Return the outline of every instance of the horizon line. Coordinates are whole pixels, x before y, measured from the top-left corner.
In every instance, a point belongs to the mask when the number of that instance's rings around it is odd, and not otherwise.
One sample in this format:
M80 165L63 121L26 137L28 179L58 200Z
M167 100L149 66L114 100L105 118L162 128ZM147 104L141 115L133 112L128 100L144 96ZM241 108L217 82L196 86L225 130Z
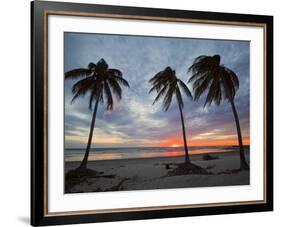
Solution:
M184 146L173 147L171 146L130 146L126 147L92 147L89 149L96 148L105 148L110 149L115 148L113 149L130 148L174 148L172 149L179 148L183 148ZM232 147L239 147L239 145L229 145L225 144L227 145L197 145L187 146L190 147L227 147L225 146ZM78 148L72 147L74 148L63 148L66 149L87 149L84 147L76 147ZM246 147L244 146L250 146L250 144L246 144L242 146Z

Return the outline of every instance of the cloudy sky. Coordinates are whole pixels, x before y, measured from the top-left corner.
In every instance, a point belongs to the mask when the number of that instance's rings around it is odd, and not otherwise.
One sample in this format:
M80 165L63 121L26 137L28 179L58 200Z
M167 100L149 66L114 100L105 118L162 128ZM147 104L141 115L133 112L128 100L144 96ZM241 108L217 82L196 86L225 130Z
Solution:
M105 147L174 146L182 144L182 132L178 107L175 98L167 112L163 112L161 102L152 105L156 93L148 94L150 87L148 80L158 72L169 66L176 70L177 76L186 82L190 76L186 71L196 57L200 55L212 55L217 54L221 55L221 63L236 72L240 81L240 87L236 96L235 102L240 119L242 134L245 143L249 143L249 43L244 41L209 40L197 39L126 36L71 33L65 33L64 38L65 51L64 60L64 70L68 71L76 68L85 67L91 62L97 63L103 57L111 68L118 68L123 72L123 76L130 82L130 88L123 88L123 99L115 105L114 112L106 111L103 103L99 106L93 138L93 147ZM209 107L203 108L204 96L197 103L185 97L184 115L189 146L204 145L237 145L236 128L230 104L224 100L219 107L213 104ZM88 97L80 98L71 104L72 95L71 88L75 81L66 79L65 84L65 148L81 148L86 146L92 113L88 108Z

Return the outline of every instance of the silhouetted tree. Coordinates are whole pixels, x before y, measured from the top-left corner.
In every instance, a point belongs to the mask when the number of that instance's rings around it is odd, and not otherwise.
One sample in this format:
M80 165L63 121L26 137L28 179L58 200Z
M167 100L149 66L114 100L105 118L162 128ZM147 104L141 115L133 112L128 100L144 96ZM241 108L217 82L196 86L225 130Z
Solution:
M177 101L180 113L181 120L182 126L183 137L185 152L185 162L188 163L190 162L187 145L185 127L183 115L183 110L184 104L181 92L181 89L184 93L184 94L192 99L192 95L190 91L186 85L183 81L176 77L176 72L169 67L166 67L164 70L159 72L152 78L148 81L151 83L152 87L149 92L150 93L156 90L157 94L157 95L153 103L153 104L157 102L159 99L163 97L163 107L164 111L168 110L171 104L173 97L175 96Z
M249 169L249 165L246 161L245 156L239 119L234 102L234 100L236 93L239 88L239 80L237 76L233 71L221 64L221 59L219 55L209 56L205 56L203 55L196 58L193 63L189 68L188 72L193 73L188 82L193 82L194 100L198 100L204 92L208 92L204 106L209 105L213 102L217 105L220 105L222 99L228 100L231 106L233 112L237 130L238 139L240 150L240 169Z
M120 85L125 85L123 86L129 87L129 83L122 77L122 72L117 69L110 69L108 65L104 59L101 59L97 64L91 63L88 66L88 68L80 68L69 71L65 73L65 79L75 79L82 78L72 86L72 92L74 95L71 103L79 97L83 96L88 93L89 95L89 109L92 109L93 102L95 102L90 129L86 151L83 160L80 165L79 169L84 171L87 167L87 163L91 145L95 122L97 112L99 103L104 101L104 98L106 98L106 110L113 110L114 101L113 94L116 96L117 100L121 100L122 96L122 89Z

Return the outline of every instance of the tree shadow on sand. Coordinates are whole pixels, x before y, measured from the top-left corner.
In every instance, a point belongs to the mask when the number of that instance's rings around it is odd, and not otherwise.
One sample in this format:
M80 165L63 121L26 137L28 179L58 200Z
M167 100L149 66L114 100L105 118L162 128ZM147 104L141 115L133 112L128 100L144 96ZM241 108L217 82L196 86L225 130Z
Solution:
M218 172L216 175L229 174L237 173L245 171L249 171L249 169L237 168L239 169L226 169L228 170Z
M75 186L85 182L90 179L95 178L113 178L117 175L106 175L102 173L104 172L100 172L86 168L82 170L80 168L76 168L78 169L71 170L66 173L65 178L65 192L70 192L71 189Z
M205 168L203 168L194 164L190 163L166 163L165 165L166 169L171 169L164 177L172 176L189 175L212 175L233 174L245 171L249 171L250 170L241 168L235 169L228 169L224 171L221 171L217 173L214 173L207 170L214 168L216 166L209 166Z

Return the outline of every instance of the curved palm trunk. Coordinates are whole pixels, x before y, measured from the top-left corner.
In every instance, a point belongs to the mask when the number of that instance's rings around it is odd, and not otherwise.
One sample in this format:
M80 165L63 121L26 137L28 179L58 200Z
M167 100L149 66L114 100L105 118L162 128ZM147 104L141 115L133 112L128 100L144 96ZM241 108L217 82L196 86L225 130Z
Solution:
M98 107L99 100L97 100L95 104L94 111L93 113L91 126L89 134L87 146L85 154L83 160L80 165L79 169L86 169L87 167L87 163L90 150L91 146L93 133L95 124L96 115Z
M235 105L234 104L234 100L230 100L231 105L233 112L236 124L238 140L240 149L240 169L245 169L243 170L249 169L249 166L247 162L246 163L244 148L243 149L243 144L241 130L238 116Z
M179 104L178 102L178 104L180 112L182 126L183 136L184 141L185 155L185 161L186 163L190 163L190 159L189 157L187 143L186 138L185 127L184 120L183 116L182 109Z

